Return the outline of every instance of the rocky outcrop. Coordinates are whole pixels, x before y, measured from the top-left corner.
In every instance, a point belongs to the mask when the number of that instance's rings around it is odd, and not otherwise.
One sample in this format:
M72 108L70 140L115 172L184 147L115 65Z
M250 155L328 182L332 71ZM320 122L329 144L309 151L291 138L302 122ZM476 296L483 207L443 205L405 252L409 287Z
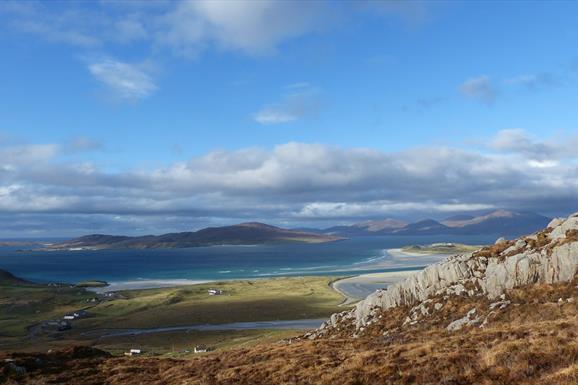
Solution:
M317 335L325 335L330 333L332 329L346 329L353 325L357 334L373 323L385 310L401 306L412 306L412 311L416 309L422 310L429 299L440 296L446 298L453 295L484 296L492 300L497 299L508 289L519 286L537 283L553 283L573 280L578 266L578 212L565 219L553 219L547 228L537 233L511 241L500 239L496 244L471 253L452 256L442 262L432 265L400 282L392 285L386 289L378 290L359 303L354 309L333 315ZM462 321L466 324L474 319L472 314Z

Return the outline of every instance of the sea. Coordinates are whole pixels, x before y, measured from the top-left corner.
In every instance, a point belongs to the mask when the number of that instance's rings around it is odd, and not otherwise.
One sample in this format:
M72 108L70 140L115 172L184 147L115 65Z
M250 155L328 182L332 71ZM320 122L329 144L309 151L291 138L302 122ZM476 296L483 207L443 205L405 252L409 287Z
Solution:
M219 246L173 249L124 250L76 251L41 251L23 250L13 247L0 247L0 268L8 271L21 278L42 283L56 282L71 283L95 279L115 283L157 280L219 281L223 280L315 275L334 276L344 276L378 272L407 270L424 267L439 260L441 256L399 256L386 250L417 244L423 245L438 242L449 242L479 245L494 243L496 236L489 235L466 236L462 235L438 235L434 236L385 236L359 237L329 243L240 246Z

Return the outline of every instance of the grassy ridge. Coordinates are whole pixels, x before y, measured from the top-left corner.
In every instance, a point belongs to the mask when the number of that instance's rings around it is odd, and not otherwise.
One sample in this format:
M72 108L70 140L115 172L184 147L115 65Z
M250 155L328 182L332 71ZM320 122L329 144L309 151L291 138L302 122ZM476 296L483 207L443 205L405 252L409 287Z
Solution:
M257 280L229 281L172 288L126 291L122 294L127 298L99 304L90 310L94 317L78 322L82 326L116 328L141 328L211 323L212 324L239 322L317 318L324 317L340 309L336 306L343 300L341 295L330 289L329 284L332 278L322 277L294 277ZM223 291L223 295L209 296L207 292L208 288L217 288Z

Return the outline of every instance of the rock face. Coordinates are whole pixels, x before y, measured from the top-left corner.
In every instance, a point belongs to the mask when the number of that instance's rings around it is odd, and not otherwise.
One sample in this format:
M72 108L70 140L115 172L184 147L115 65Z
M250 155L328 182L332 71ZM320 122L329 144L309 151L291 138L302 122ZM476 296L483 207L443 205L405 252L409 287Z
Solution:
M417 309L432 297L437 296L447 297L453 295L484 296L491 300L497 299L508 289L524 285L538 283L553 283L573 280L578 266L578 212L565 219L556 219L549 223L549 227L541 231L514 241L501 240L492 246L470 253L452 256L442 262L432 265L400 282L392 285L386 289L378 290L359 303L350 311L334 314L324 326L323 335L329 333L332 328L342 329L353 324L357 334L361 332L386 310L400 306L412 306ZM462 326L475 319L475 314L470 314L451 328Z

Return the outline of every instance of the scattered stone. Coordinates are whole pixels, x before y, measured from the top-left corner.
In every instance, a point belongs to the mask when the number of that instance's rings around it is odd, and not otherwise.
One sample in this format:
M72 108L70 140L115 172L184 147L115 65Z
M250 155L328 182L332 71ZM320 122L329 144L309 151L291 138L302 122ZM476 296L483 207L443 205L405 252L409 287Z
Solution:
M496 314L496 312L495 311L491 311L484 319L484 320L480 326L479 327L481 328L485 328L489 322L490 315L491 316Z
M480 317L475 317L477 309L473 308L463 317L450 323L446 329L451 332L459 330L466 326L472 326L480 323Z
M497 308L498 308L501 310L506 308L511 302L512 301L507 300L503 300L501 301L495 302L489 305L489 310L493 310Z

